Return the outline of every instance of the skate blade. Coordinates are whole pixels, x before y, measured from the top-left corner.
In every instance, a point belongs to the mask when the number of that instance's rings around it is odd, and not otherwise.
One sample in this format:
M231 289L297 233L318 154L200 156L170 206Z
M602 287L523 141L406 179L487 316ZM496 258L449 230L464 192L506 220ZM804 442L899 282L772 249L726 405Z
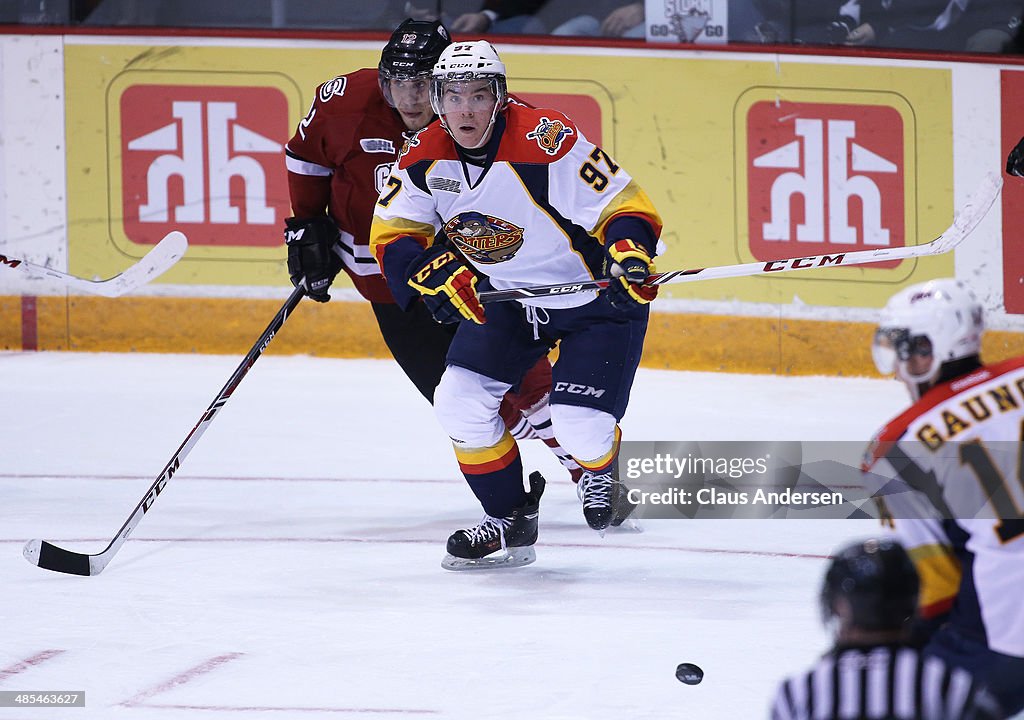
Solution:
M618 525L613 524L609 529L618 532L634 533L634 534L643 532L643 527L634 518L630 517Z
M483 570L503 569L521 567L533 563L536 559L536 555L532 546L509 548L505 553L495 553L484 558L474 559L458 558L447 553L441 563L442 568L450 571Z
M613 534L638 534L643 532L643 528L633 518L628 518L619 524L612 524L605 528L601 529L594 529L602 540L609 531Z

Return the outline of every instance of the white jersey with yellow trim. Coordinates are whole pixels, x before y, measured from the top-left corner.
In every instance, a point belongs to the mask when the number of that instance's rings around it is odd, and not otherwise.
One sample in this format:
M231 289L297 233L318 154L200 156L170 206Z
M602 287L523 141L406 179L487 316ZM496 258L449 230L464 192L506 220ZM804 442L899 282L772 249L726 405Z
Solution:
M990 650L1024 658L1024 514L1024 358L1018 358L977 370L931 390L876 435L865 469L876 475L900 478L920 492L887 495L884 502L894 517L893 526L914 559L922 578L921 610L925 617L937 616L950 609L950 622L985 638Z
M628 173L605 152L587 140L570 120L557 111L531 108L513 102L504 112L497 131L503 132L492 162L482 167L464 162L458 155L452 139L437 121L413 138L403 152L376 206L370 249L381 263L388 245L402 237L412 237L427 248L442 232L473 266L489 277L494 289L591 280L605 275L604 230L613 217L636 216L648 222L660 234L661 221L647 196ZM595 291L521 301L543 307L577 307L593 300Z

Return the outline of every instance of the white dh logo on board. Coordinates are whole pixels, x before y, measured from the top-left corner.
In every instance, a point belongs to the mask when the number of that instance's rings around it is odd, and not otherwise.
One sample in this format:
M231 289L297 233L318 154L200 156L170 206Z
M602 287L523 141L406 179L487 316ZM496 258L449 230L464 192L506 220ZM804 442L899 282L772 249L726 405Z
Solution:
M770 217L762 226L764 241L791 241L791 209L795 195L803 199L804 221L796 225L796 241L801 242L828 243L832 245L855 245L858 241L858 227L851 222L849 207L851 198L858 198L862 211L862 241L865 246L890 246L890 230L883 225L883 197L878 183L866 174L893 174L898 172L897 164L855 142L857 123L851 120L801 118L794 120L797 139L753 159L753 167L789 170L775 177L770 190ZM803 170L801 174L801 153L803 158Z
M276 225L275 209L267 204L267 180L263 165L251 155L284 152L281 144L235 122L238 110L236 102L173 101L172 108L174 122L132 140L127 145L128 150L165 152L150 163L146 172L146 200L139 207L139 221L145 223L164 223L169 221L169 199L171 182L181 182L183 202L173 208L175 223L191 223L237 224L241 221L239 208L231 204L232 179L240 179L244 187L245 222L252 225ZM204 215L208 199L209 219Z

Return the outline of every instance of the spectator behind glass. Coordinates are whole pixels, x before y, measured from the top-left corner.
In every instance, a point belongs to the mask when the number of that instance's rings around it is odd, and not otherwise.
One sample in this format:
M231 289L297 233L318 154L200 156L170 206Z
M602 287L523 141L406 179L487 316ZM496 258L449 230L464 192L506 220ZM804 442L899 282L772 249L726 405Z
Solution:
M478 10L458 12L468 3L447 1L441 4L444 12L438 15L436 2L425 0L410 0L405 7L406 15L419 20L441 20L450 26L454 33L471 35L490 34L547 34L547 27L533 15L546 4L548 0L485 0Z
M914 0L897 4L881 0L849 0L840 7L838 17L831 23L828 42L855 46L870 45L913 49L1000 53L1010 51L1020 24L1022 0L973 0L969 3L959 0Z
M624 3L620 0L610 1L597 0L589 5L589 12L578 15L560 24L552 30L552 35L571 36L645 38L645 15L643 2L634 2Z

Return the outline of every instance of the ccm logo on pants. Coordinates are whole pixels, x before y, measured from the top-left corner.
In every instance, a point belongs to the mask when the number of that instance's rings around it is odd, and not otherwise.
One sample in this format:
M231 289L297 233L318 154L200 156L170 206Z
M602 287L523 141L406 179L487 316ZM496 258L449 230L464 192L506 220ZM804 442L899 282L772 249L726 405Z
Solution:
M597 389L591 386L573 383L561 382L557 382L554 386L554 392L567 392L573 394L579 394L585 396L592 396L598 398L602 397L606 389Z

